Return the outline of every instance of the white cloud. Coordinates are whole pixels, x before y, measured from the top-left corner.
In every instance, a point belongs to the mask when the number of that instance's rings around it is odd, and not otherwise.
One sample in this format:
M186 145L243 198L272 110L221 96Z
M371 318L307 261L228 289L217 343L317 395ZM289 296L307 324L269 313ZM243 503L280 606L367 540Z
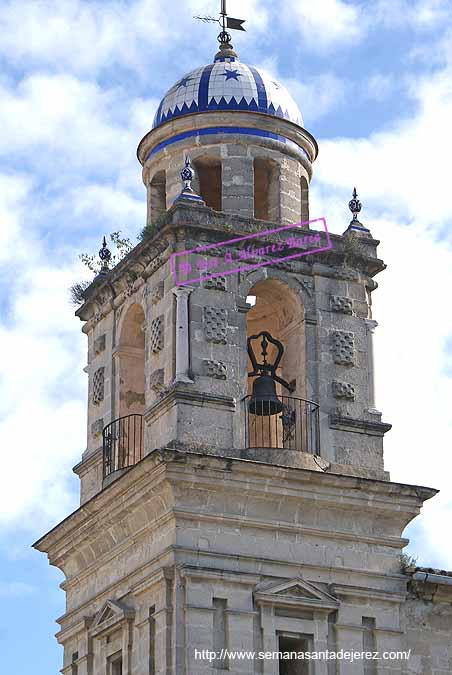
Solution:
M26 202L31 186L31 181L27 176L17 175L0 174L0 262L7 261L13 253L25 255L27 247L27 241L21 241L19 237L20 229L20 221L25 216Z
M372 12L374 16L374 22L387 28L392 29L405 28L410 27L417 30L430 29L450 20L450 2L447 0L378 0L373 3Z
M364 96L370 99L380 102L388 98L393 92L395 85L394 79L392 75L380 73L375 73L364 81Z
M87 77L95 77L99 71L124 67L149 76L147 65L165 54L185 31L198 31L193 15L218 15L208 0L191 0L189 11L181 12L180 2L163 3L156 0L135 0L125 3L120 0L102 0L86 2L79 0L42 0L38 3L33 0L23 0L19 3L11 1L0 4L0 29L2 36L0 52L20 69L27 61L27 68L49 66L54 70L77 73ZM266 28L269 14L258 0L237 0L228 7L229 14L247 20L247 28L258 33ZM202 26L206 39L211 36L212 51L215 49L215 32L218 27ZM191 49L200 49L201 45L194 40ZM243 37L234 31L234 37Z
M416 219L423 220L425 227L448 222L452 216L452 203L449 198L449 158L452 153L452 137L448 132L452 111L452 85L449 71L445 70L428 79L419 78L412 81L411 92L414 99L412 118L399 122L386 131L374 134L367 138L326 140L322 142L315 174L323 183L340 186L349 191L357 181L359 192L381 210L394 211L404 220Z
M126 153L133 153L133 141L127 130L116 121L120 111L118 107L127 108L123 91L103 90L96 84L80 81L69 75L32 75L22 80L15 88L0 85L0 124L2 131L0 142L0 154L25 153L28 161L45 164L47 157L42 155L33 156L33 152L44 147L50 150L53 159L66 162L70 171L74 165L85 167L95 164L99 168L103 161L108 162Z
M0 366L0 375L2 382L0 431L3 467L0 477L0 522L4 525L20 524L27 529L48 526L57 516L62 516L75 506L73 490L70 486L71 466L80 456L85 446L86 434L83 423L85 416L85 376L82 371L85 358L85 343L68 302L68 288L81 271L76 269L60 269L39 264L39 251L35 251L35 259L30 260L28 268L21 266L19 287L11 300L8 318L0 326L0 349L4 356Z
M283 14L284 22L292 28L296 27L301 37L307 44L310 50L329 51L333 50L339 45L347 43L351 46L355 45L364 35L366 31L366 24L359 5L346 3L341 0L323 0L319 2L312 2L312 0L291 0L284 3Z
M38 65L49 65L57 69L88 73L97 68L121 64L138 65L142 44L158 44L167 39L169 34L168 10L172 5L163 5L155 0L143 0L129 4L112 1L86 3L75 0L43 0L38 3L32 0L24 0L20 2L3 2L0 11L0 26L2 37L0 49L11 60L21 67L26 59Z
M325 73L315 77L308 77L302 81L291 79L284 80L282 81L298 104L302 113L305 123L311 123L334 110L341 107L345 99L346 86L344 81L333 74L329 73Z
M307 76L299 79L293 78L285 78L278 74L278 67L275 59L267 58L259 64L260 71L267 74L270 78L284 85L298 104L306 125L311 123L341 106L345 100L346 82L332 73L327 72L317 76Z
M141 199L134 198L128 192L111 187L92 184L86 187L75 188L70 195L73 204L74 212L82 221L84 216L89 227L89 215L96 213L96 218L104 219L110 232L120 229L123 233L130 228L130 224L135 225L140 223L144 225L146 217L146 194L144 185L141 194ZM140 181L139 172L135 180Z

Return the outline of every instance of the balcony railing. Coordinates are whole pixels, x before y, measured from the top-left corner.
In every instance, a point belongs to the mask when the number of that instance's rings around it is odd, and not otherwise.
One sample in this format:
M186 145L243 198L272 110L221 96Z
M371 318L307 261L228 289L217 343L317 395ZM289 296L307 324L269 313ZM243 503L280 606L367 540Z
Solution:
M131 414L114 420L103 429L103 475L104 479L116 471L129 468L135 464L143 458L144 438L144 429L143 416L138 414Z
M280 402L281 411L274 414L270 414L274 409L274 404L267 401L253 401L252 411L248 408L252 396L248 395L242 399L245 413L245 448L265 448L297 450L320 455L319 405L311 401L282 395L277 396Z

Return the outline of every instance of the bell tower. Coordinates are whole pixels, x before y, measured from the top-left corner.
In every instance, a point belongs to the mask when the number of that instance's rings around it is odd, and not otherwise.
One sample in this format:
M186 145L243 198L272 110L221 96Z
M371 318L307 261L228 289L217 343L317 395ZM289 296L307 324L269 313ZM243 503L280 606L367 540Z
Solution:
M341 664L333 671L324 661L309 667L256 656L260 652L355 649L371 644L377 649L396 649L406 644L401 617L407 581L400 571L399 554L406 543L401 532L435 490L392 483L383 463L383 436L391 427L383 421L374 401L371 296L377 285L373 278L386 267L377 254L378 243L358 218L362 208L355 190L349 205L353 216L343 235L331 234L321 226L323 214L309 214L309 186L318 148L289 92L265 73L240 61L224 29L214 62L192 70L174 84L160 102L152 128L137 146L147 198L147 225L144 238L113 270L108 268L108 253L103 246L104 269L91 284L77 313L88 339L89 390L87 448L75 470L81 481L80 508L34 545L64 572L67 604L58 639L64 647L64 672L79 675L195 675L227 669L234 673L365 673L363 663ZM255 658L234 660L229 654L237 649L256 653Z

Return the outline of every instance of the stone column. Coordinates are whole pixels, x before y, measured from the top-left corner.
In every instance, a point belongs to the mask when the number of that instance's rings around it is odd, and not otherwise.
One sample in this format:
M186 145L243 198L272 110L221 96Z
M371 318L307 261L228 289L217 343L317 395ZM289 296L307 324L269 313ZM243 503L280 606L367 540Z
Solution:
M369 412L375 414L380 414L375 405L375 376L374 363L373 340L373 333L378 324L374 319L365 319L367 334L368 371L368 390Z
M175 382L193 383L193 381L189 376L189 360L190 354L189 335L188 299L190 294L194 289L189 286L183 286L172 289L176 299L176 369Z
M254 180L253 159L247 156L247 147L239 144L233 144L227 147L227 156L223 158L222 165L222 209L227 213L233 213L238 214L244 217L253 217L254 213Z

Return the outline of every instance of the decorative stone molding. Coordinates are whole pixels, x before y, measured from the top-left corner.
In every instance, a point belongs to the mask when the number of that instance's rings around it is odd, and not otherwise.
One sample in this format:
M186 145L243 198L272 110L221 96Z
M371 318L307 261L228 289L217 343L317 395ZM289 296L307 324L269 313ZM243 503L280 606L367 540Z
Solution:
M304 278L299 280L300 283L305 290L309 297L312 298L314 290L314 281L311 279L309 279Z
M97 638L104 638L121 628L129 622L133 621L135 614L135 610L118 601L108 600L97 613L93 620L89 630L90 637ZM126 644L129 643L127 639Z
M164 369L157 369L152 372L149 377L149 387L157 393L164 388Z
M227 289L227 281L225 276L219 276L214 278L208 278L203 280L203 287L207 289L226 291Z
M164 346L163 316L156 317L151 323L150 328L149 343L151 352L156 353L162 350Z
M125 288L123 292L124 294L124 298L128 298L132 296L133 295L135 291L133 282L129 282Z
M93 382L92 401L94 405L98 405L104 398L104 367L99 367L95 372L93 378Z
M338 312L346 314L352 314L353 308L353 302L351 298L344 296L331 295L331 307L332 311Z
M151 289L150 294L151 303L154 305L158 303L163 297L164 293L164 282L162 281L157 284Z
M348 431L375 436L382 436L393 427L391 424L386 423L376 420L365 420L348 417L344 417L340 412L335 412L329 415L329 424L330 428L336 429L344 431Z
M354 365L354 356L355 352L354 345L354 336L353 332L337 330L333 334L333 345L332 347L334 362L343 365Z
M123 313L124 306L122 303L116 310L115 315L116 326L118 329L120 321L122 313Z
M103 334L94 340L94 353L97 357L101 352L105 350L106 346L106 336L107 335Z
M203 308L203 320L205 337L207 341L217 343L226 343L227 313L225 309L207 306Z
M332 384L333 394L335 398L343 398L353 400L355 399L355 389L352 384L338 381L333 381Z
M209 360L204 360L205 373L206 375L217 379L226 379L227 375L227 368L226 364L221 361Z
M99 418L99 419L92 423L91 426L91 433L94 438L98 438L102 433L104 427L104 423L103 418Z

